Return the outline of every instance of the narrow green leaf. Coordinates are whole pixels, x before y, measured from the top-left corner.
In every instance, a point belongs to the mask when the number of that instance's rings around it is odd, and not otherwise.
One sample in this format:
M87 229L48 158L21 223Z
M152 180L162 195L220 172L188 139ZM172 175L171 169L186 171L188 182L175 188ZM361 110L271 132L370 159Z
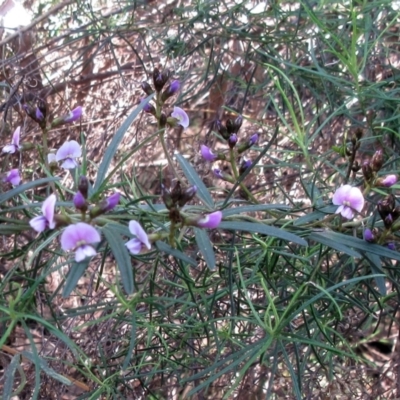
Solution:
M175 257L176 258L188 263L189 264L194 266L198 266L196 261L180 251L171 247L171 246L166 243L161 241L157 241L156 244L157 248L161 251L171 255Z
M385 277L377 274L384 274L384 272L382 268L381 260L379 256L375 254L365 252L364 255L368 261L370 265L372 273L379 275L375 277L375 281L381 295L385 296L387 293L385 281Z
M128 116L124 122L117 131L112 140L110 144L107 148L98 170L96 182L94 186L93 190L96 194L100 191L106 177L107 172L110 165L114 156L118 149L118 147L124 136L126 132L129 128L138 115L152 98L153 98L154 94L152 94L142 101L134 111Z
M114 256L121 274L122 283L127 294L132 294L134 291L134 283L133 270L129 253L120 234L110 223L104 226L102 230L107 241Z
M270 210L286 210L290 209L290 207L286 205L280 204L260 204L256 205L253 205L236 207L222 210L223 217L234 215L238 215L242 213L249 212L263 211Z
M50 177L48 178L44 178L29 182L25 184L20 185L0 195L0 204L1 204L15 196L25 191L36 187L39 186L47 184L51 182L57 181L61 178L55 177Z
M12 397L12 392L14 384L14 378L16 370L20 364L20 354L15 354L12 358L10 363L4 372L3 376L5 379L3 388L2 399L11 399Z
M89 263L90 259L83 261L79 263L73 262L70 268L70 270L66 278L66 280L64 288L62 294L63 298L68 297L75 288L80 278L81 278L85 271Z
M313 232L308 238L317 242L344 253L352 257L360 258L361 254L350 248L344 244L339 242L333 241L332 239L328 238L323 235L319 233Z
M215 271L216 267L215 266L216 262L213 247L206 230L198 228L194 228L195 234L195 238L200 251L204 258L208 267L211 271Z
M222 221L218 227L220 229L234 230L238 230L258 233L267 235L285 240L289 242L296 243L300 245L307 246L307 242L303 239L298 236L284 230L271 226L259 223L244 222L230 221Z
M203 182L195 170L187 160L180 154L175 154L176 158L180 165L184 173L191 185L195 185L198 189L197 194L200 199L210 208L214 208L214 203L212 198L208 190Z

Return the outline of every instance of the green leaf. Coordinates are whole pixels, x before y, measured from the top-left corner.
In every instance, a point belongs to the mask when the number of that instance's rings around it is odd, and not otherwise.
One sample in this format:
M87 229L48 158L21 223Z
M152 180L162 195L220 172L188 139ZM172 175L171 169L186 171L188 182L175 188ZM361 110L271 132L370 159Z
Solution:
M14 378L16 370L20 364L21 360L20 359L20 354L16 353L12 358L10 363L6 369L5 369L3 377L5 378L4 384L3 388L2 399L11 399L12 397L12 392L14 384Z
M180 165L184 173L191 185L195 185L198 188L197 195L209 208L214 209L214 203L212 198L208 190L203 182L195 170L187 160L180 154L175 154L176 158Z
M332 239L328 238L327 238L323 235L319 233L312 233L308 238L317 242L325 245L329 247L349 255L349 256L359 258L361 257L361 254L350 248L344 244L339 242L333 241Z
M70 268L70 270L66 278L66 280L64 288L62 294L63 298L68 297L75 288L80 278L81 278L85 271L89 263L90 259L88 259L78 263L77 262L73 262Z
M222 210L223 217L234 215L238 215L242 213L248 212L252 212L270 210L286 210L290 209L290 207L286 205L276 204L260 204L256 205L253 205L237 207L232 208L228 209Z
M171 255L175 257L176 258L188 263L189 264L195 266L197 266L197 262L193 259L189 257L185 254L178 250L171 247L171 246L166 243L161 241L157 241L156 243L156 247L161 251Z
M152 98L153 98L154 94L152 94L142 101L136 109L128 116L124 122L117 131L112 140L110 144L107 148L105 152L104 156L98 170L96 182L93 189L96 196L100 192L102 187L108 179L106 175L113 158L118 149L118 147L124 136L126 132L129 128L138 115Z
M380 245L369 243L362 239L357 238L352 236L334 232L332 231L328 231L324 232L320 232L317 234L331 240L330 244L331 243L340 243L345 245L349 247L353 247L359 250L364 252L376 254L382 257L387 257L391 259L400 260L400 253L396 251L391 250L386 247Z
M195 238L200 251L204 258L208 267L211 271L215 271L216 267L215 266L216 262L215 260L215 256L212 244L207 233L204 229L194 228L195 234Z
M218 229L239 230L258 233L267 235L278 238L304 246L307 246L307 242L303 239L298 236L279 228L259 223L228 221L224 221L219 224Z
M57 181L61 178L55 177L51 177L47 178L44 178L33 181L27 183L16 187L0 195L0 204L1 204L15 196L20 194L27 190L34 188L41 185L47 184L51 182Z
M366 258L370 265L372 273L375 274L383 274L384 276L384 272L382 269L381 260L379 256L375 254L369 253L364 253L365 258ZM380 275L380 276L375 277L375 281L381 295L385 296L387 293L385 281L385 277Z
M119 232L110 224L106 224L102 230L107 241L114 256L121 274L122 283L127 294L132 294L134 291L134 283L133 270L129 253Z

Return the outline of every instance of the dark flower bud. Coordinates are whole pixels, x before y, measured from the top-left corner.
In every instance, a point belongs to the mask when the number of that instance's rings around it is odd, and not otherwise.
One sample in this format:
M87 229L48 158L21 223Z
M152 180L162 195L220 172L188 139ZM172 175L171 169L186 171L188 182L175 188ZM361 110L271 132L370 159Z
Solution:
M48 107L46 102L42 100L39 100L38 103L38 107L37 107L41 114L42 114L43 118L43 119L47 119L46 118L48 114Z
M82 176L79 177L78 184L78 189L85 199L87 199L88 196L89 182L87 178L87 177L82 175Z
M229 135L233 135L231 134L236 133L235 131L235 127L234 122L230 119L228 119L225 124L226 125L226 129Z
M235 133L237 133L242 125L243 121L243 117L240 115L235 119L234 123L235 131Z
M171 192L171 197L174 204L174 205L178 203L182 195L182 190L180 181L177 181L176 185L174 187Z
M382 168L383 164L383 155L382 150L377 150L373 156L371 160L371 167L374 172L377 172Z
M394 221L396 221L400 216L400 208L398 205L392 212L392 214L391 212Z
M390 229L393 223L393 218L391 214L388 214L384 220L384 225L386 229Z
M147 95L151 95L153 92L153 90L149 84L150 83L144 82L142 82L141 87L142 89Z
M359 140L362 138L363 134L363 130L361 128L357 128L354 133L355 137Z
M245 160L247 161L243 161L240 166L239 171L240 176L242 174L252 165L252 161L250 160Z
M171 192L166 188L164 184L161 184L161 193L162 199L165 205L169 210L174 207L174 203L171 196Z
M153 78L154 86L157 92L160 92L163 88L165 84L168 80L170 75L169 71L163 71L161 74L160 72L156 67L153 72Z
M230 136L230 135L227 130L225 126L224 126L220 120L216 120L215 123L215 128L221 135L225 140L228 140Z
M395 199L393 195L388 195L386 198L378 203L377 208L382 220L385 220L388 215L393 213L395 210Z
M178 204L181 208L182 207L188 202L193 199L197 192L197 188L195 185L186 189L182 194L178 202Z
M159 121L160 128L164 128L165 127L167 122L167 118L165 114L163 113L161 113Z
M364 177L366 181L370 181L372 179L373 175L373 171L372 169L369 161L365 161L362 166L362 170Z

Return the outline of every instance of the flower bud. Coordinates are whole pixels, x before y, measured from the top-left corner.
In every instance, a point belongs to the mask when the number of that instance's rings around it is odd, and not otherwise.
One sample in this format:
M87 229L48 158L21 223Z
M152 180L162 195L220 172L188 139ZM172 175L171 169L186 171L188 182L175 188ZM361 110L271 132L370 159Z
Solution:
M83 212L86 212L88 207L87 203L84 196L83 195L79 190L74 196L73 201L75 208Z
M87 178L87 177L82 175L82 176L79 177L78 182L78 188L79 192L83 195L84 199L87 199L88 196L89 182Z
M156 114L156 110L154 106L152 104L148 103L143 107L143 111L150 114L154 115ZM142 102L145 100L143 99L139 100Z
M154 86L157 92L160 92L163 88L165 84L168 80L170 75L169 71L163 71L161 74L160 72L156 67L153 72L153 78Z
M203 158L207 161L212 162L216 160L217 158L217 156L213 153L209 147L205 145L201 145L201 154Z
M242 125L243 121L243 119L241 115L240 115L235 119L234 123L235 131L235 133L237 133Z
M384 220L384 225L386 229L390 229L393 223L393 218L391 214L388 214Z
M215 128L225 140L228 140L230 136L230 135L227 130L225 126L224 126L220 120L216 120L215 123Z
M168 120L167 119L166 115L162 112L160 116L159 122L160 128L164 128L166 125ZM174 120L175 122L175 119Z
M226 129L229 135L229 136L233 134L233 133L237 133L235 131L235 127L234 122L230 119L228 119L225 124L226 125Z
M364 240L368 242L373 243L375 241L375 237L371 229L367 228L366 228L364 232Z
M374 174L369 161L365 161L362 166L362 170L364 177L366 181L370 181L372 179L373 175Z
M252 161L250 160L245 160L247 161L243 161L240 166L239 170L239 174L241 175L252 165Z
M395 243L391 242L390 241L387 245L388 249L392 250L393 251L397 250L396 249Z
M150 83L144 82L142 82L141 87L142 89L148 96L152 94L153 92L153 90L149 84Z
M254 133L250 138L247 143L241 145L238 149L238 154L240 154L247 150L251 147L258 142L259 136L257 133Z
M376 186L390 187L394 185L397 181L397 175L391 174L393 175L387 175L386 177L382 178L378 178L375 183Z
M232 150L235 147L238 141L238 138L236 134L233 134L229 137L228 142L229 146Z
M164 91L162 94L161 99L163 102L170 98L171 97L177 92L180 90L180 83L178 80L174 80Z
M213 171L214 176L225 181L229 182L233 184L235 182L234 178L230 175L225 173L218 168L214 168Z
M188 226L195 226L203 228L213 229L217 227L220 223L222 219L222 212L218 211L215 212L201 217L189 217L184 220L184 224Z
M193 199L197 192L197 187L194 185L186 189L182 194L179 200L178 199L178 204L181 208L182 207L188 202Z
M166 188L164 184L161 184L161 193L162 199L167 209L169 210L174 207L174 203L172 199L171 193L170 193L169 189Z
M103 200L96 206L90 210L90 218L94 218L107 212L115 208L118 203L120 198L120 194L117 192Z
M382 168L383 164L383 155L382 150L377 150L373 156L371 160L371 167L374 172L377 172Z

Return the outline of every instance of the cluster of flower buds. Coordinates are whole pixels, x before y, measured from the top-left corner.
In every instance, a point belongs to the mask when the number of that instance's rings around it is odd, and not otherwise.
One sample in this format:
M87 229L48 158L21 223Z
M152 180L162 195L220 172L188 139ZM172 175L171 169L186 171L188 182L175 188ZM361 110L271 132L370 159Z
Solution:
M160 71L159 69L155 68L153 72L153 80L154 90L148 82L143 82L141 85L143 92L148 96L156 92L156 96L154 100L155 104L148 103L143 107L144 112L151 114L157 118L160 128L164 128L166 125L173 127L179 125L186 129L189 125L189 118L184 110L175 106L172 112L165 114L162 109L166 101L179 92L181 85L178 80L173 80L167 85L171 74L168 70ZM141 99L142 102L145 99Z
M37 122L42 129L46 128L48 112L48 107L45 101L40 99L36 101L36 105L34 100L30 101L32 96L25 96L24 101L22 107L30 118Z
M384 225L386 229L397 230L397 228L392 224L400 217L400 207L396 205L395 197L391 194L377 204L377 209L383 221Z
M197 186L191 186L185 189L182 189L180 181L179 180L171 191L162 184L161 186L162 196L163 201L167 208L170 212L170 217L171 221L178 222L182 221L179 211L184 205L194 198L197 192Z
M362 166L362 170L364 178L367 183L372 186L379 187L391 187L396 183L398 179L397 175L393 174L388 175L383 177L377 177L378 172L380 171L383 165L384 160L383 158L383 154L382 150L377 150L369 161L365 161Z
M216 130L227 143L231 153L235 150L235 157L240 155L258 142L259 136L257 133L253 134L249 139L239 144L238 133L244 120L240 114L235 120L229 119L223 124L219 119L215 123ZM229 158L222 152L214 153L207 145L201 145L200 151L203 158L208 162L212 162L220 160L224 161ZM231 183L234 183L235 179L229 174L224 172L218 168L214 168L213 172L216 177ZM242 158L239 165L239 175L243 174L253 163L249 160Z

